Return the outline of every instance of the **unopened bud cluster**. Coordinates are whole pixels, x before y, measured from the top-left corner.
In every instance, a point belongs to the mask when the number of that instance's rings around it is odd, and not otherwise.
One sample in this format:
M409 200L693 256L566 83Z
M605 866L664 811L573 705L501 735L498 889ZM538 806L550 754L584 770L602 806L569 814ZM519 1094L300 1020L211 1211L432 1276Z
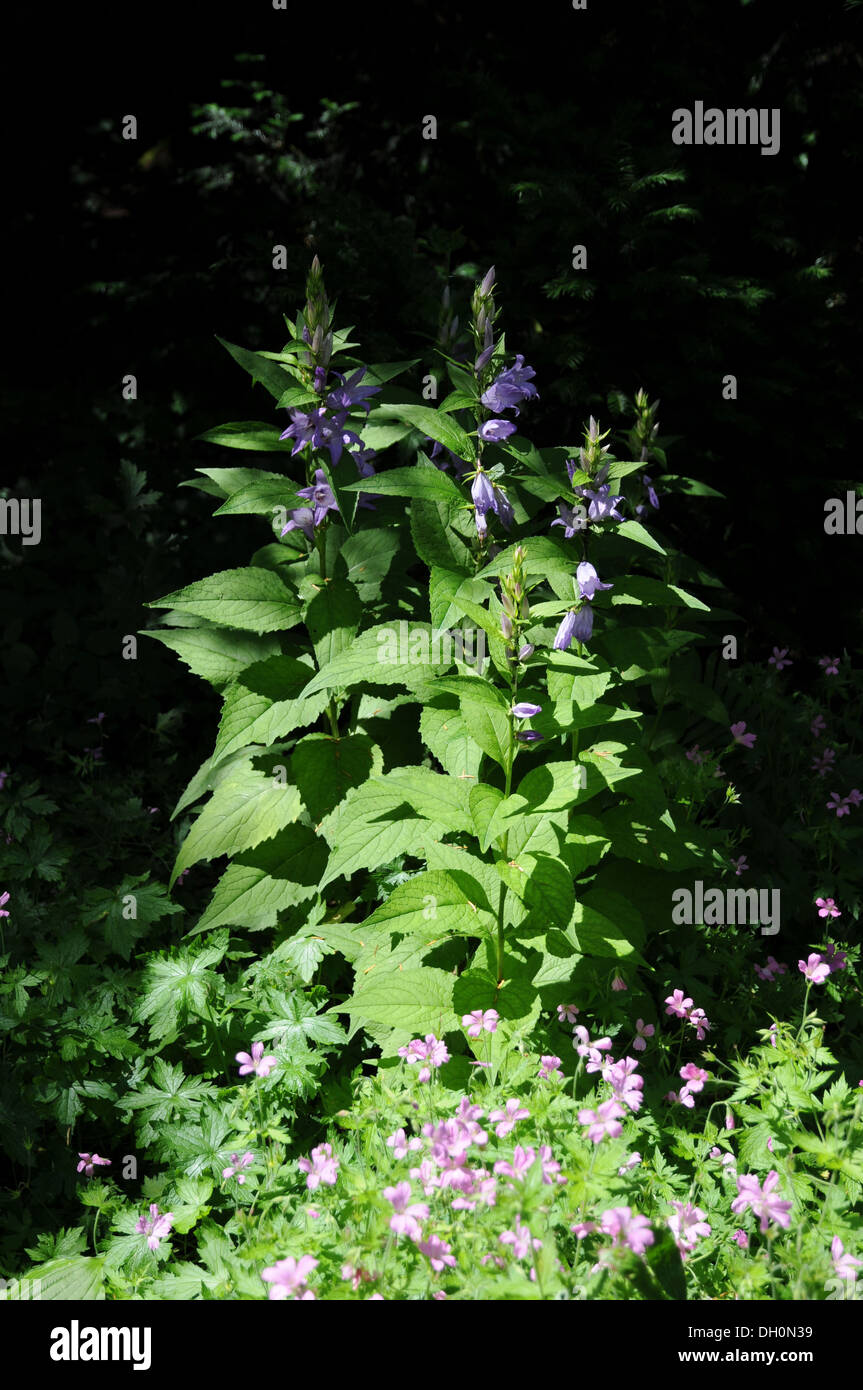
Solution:
M521 631L529 624L530 611L525 584L524 563L527 556L524 547L519 545L514 550L512 571L501 578L501 599L500 630L507 644L507 655L510 662L514 665L528 660L534 649L533 644L520 644Z
M640 387L635 394L634 401L637 417L635 424L629 433L628 440L634 458L637 452L641 462L647 461L650 453L651 441L655 439L659 429L656 419L656 412L660 403L658 399L652 403L648 403L647 393Z
M315 369L314 389L322 390L333 347L333 334L331 330L333 314L327 299L320 261L316 254L311 265L306 284L307 303L301 318L303 324L302 337L310 351L305 355L305 365Z
M475 371L482 385L483 375L491 360L495 349L494 324L500 312L494 301L493 290L495 279L495 269L493 265L475 289L471 302L471 317L470 329L477 354L475 365Z
M591 415L588 426L584 432L584 444L580 449L580 459L581 469L591 477L595 476L598 467L609 450L610 446L602 446L602 441L610 435L610 429L600 435L598 422Z

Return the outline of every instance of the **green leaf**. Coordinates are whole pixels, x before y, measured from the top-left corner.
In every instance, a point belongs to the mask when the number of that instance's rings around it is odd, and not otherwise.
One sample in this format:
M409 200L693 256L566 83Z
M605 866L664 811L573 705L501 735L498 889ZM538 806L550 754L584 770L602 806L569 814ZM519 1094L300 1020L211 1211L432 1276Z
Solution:
M273 635L242 634L213 626L179 629L140 629L140 634L156 639L175 652L193 673L201 677L220 690L236 678L249 666L277 653L279 649L278 638Z
M139 1022L148 1020L152 1036L160 1039L174 1033L190 1014L200 1017L206 1014L210 994L220 987L220 977L211 967L219 963L224 955L225 943L202 950L196 957L182 951L170 959L150 961L144 973L143 992L134 1009L133 1016Z
M149 926L167 916L183 912L182 906L168 900L166 887L150 881L148 873L137 876L126 875L115 891L98 888L87 890L84 897L82 923L87 924L104 923L105 938L110 950L128 960L133 946L139 937L146 934Z
M439 1038L459 1025L452 1008L453 975L438 969L424 966L375 977L367 976L360 988L343 1004L337 1005L330 1011L349 1013L353 1020L382 1024L418 1035L434 1032Z
M375 528L359 531L348 537L340 551L340 557L347 568L346 578L353 584L363 602L380 598L381 582L388 573L399 547L399 536L396 531Z
M281 431L278 426L256 421L243 421L230 423L209 429L196 437L199 441L212 443L226 447L254 451L290 453L294 442L291 438L280 442Z
M280 912L315 896L328 859L327 843L309 827L301 824L293 824L263 844L237 855L216 886L208 907L188 937L220 927L235 926L251 931L275 927Z
M495 866L504 883L521 899L529 910L537 912L543 923L563 930L569 924L574 908L573 881L567 865L550 855L520 853L517 860L509 863L498 859Z
M470 782L476 780L483 752L471 736L456 701L443 698L423 709L420 720L420 732L423 740L447 773Z
M308 505L307 499L300 497L296 491L297 484L291 479L274 475L264 476L232 493L215 512L213 516L234 515L265 515L272 521L277 508L283 509L285 513Z
M505 796L501 790L484 784L479 784L472 788L469 795L469 803L476 833L479 838L481 851L485 852L491 843L488 832L496 811Z
M314 646L319 667L325 667L352 643L363 616L363 605L355 588L348 580L335 578L327 581L319 588L306 609L305 621Z
M334 810L350 791L363 783L376 771L382 768L382 755L376 744L365 734L348 735L337 739L325 734L310 734L294 750L291 762L291 773L302 796L303 802L316 824Z
M33 1267L20 1277L26 1279L31 1289L38 1283L38 1297L40 1301L62 1301L72 1303L91 1301L103 1301L105 1297L104 1256L89 1257L79 1255L58 1258ZM5 1289L0 1292L0 1300L10 1296Z
M405 804L401 793L382 779L368 782L351 792L320 828L333 850L320 888L341 876L350 877L360 869L374 869L405 854L423 858L424 847L446 833L446 828L417 815Z
M164 607L177 608L226 626L256 633L287 630L300 622L301 610L296 597L273 572L265 569L244 568L224 571L205 578L146 606L155 608Z
M410 525L412 538L417 554L430 568L435 566L468 576L472 562L470 548L450 525L452 510L449 504L414 498L410 510Z
M664 584L658 580L642 576L628 575L615 581L614 590L611 599L613 605L633 602L674 608L682 606L707 612L711 611L708 606L678 586Z
M432 870L418 874L395 888L390 896L363 924L363 933L366 940L376 927L406 935L414 931L426 931L430 922L435 932L477 937L493 930L495 923L494 913L496 906L489 901L482 884L466 872L459 870Z
M659 543L639 522L632 520L626 520L617 524L615 534L640 544L662 555L667 553Z
M293 379L278 363L259 353L238 346L218 337L218 340L234 359L252 376L253 383L261 382L277 402L286 390L294 384Z
M248 667L225 694L220 725L212 761L214 767L244 748L254 744L269 745L314 722L326 706L326 696L322 693L310 698L302 698L300 692L304 689L313 673L311 666L293 657L278 655Z
M439 774L429 769L418 767L397 768L382 776L376 776L371 779L373 784L386 787L397 800L397 804L405 803L419 815L428 820L445 826L449 832L473 833L473 822L469 807L469 789L467 783L447 774Z
M326 668L313 677L303 692L304 699L321 690L347 689L356 684L380 685L403 685L410 688L446 669L452 662L441 659L442 649L439 641L435 652L429 624L401 619L398 623L382 624L360 634L348 649L332 660Z
M455 505L464 505L466 498L447 474L430 464L389 470L376 473L374 477L373 491L377 494L421 499ZM347 492L369 491L370 487L368 480L361 480L344 485L343 490Z
M441 443L461 459L468 462L474 462L476 455L472 439L454 419L447 415L425 406L397 404L380 406L375 412L376 419L395 418L402 420L421 430L423 434Z
M272 837L298 818L301 810L301 796L295 784L283 784L272 776L253 769L249 763L242 765L216 789L208 803L193 824L179 852L171 876L170 887L182 870L202 860L210 860L225 854L232 856L244 850L251 849Z

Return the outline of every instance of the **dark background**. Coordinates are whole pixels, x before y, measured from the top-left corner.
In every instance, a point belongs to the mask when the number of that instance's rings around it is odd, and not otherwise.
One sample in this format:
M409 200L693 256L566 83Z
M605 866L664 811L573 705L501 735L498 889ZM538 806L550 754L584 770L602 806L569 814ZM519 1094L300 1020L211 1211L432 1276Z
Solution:
M118 661L119 639L147 622L143 602L219 568L243 564L262 538L254 519L211 521L209 500L176 485L204 463L258 462L194 441L200 431L230 419L271 418L270 404L220 349L215 334L257 349L282 346L282 312L296 312L312 253L321 255L330 294L371 360L420 355L429 370L445 282L464 323L472 272L496 265L508 345L535 367L540 396L524 426L539 445L576 442L589 412L614 425L607 394L647 387L670 445L669 468L721 489L726 501L669 500L661 518L737 595L742 653L762 661L774 641L812 657L858 643L858 538L823 535L823 503L858 477L861 235L859 220L862 7L854 3L789 6L690 0L633 5L593 1L580 13L565 0L510 7L436 5L273 7L257 4L43 8L10 37L6 99L6 352L2 481L12 496L42 496L43 542L36 548L0 538L3 633L2 757L37 771L87 743L86 718L105 708L113 721L114 752L153 786L169 796L210 751L218 700L154 642L136 664ZM755 147L675 147L670 113L695 103L781 108L781 152L770 158ZM121 459L144 473L161 498L148 506L120 476ZM572 244L588 246L588 271L571 271ZM138 142L119 138L126 113L138 116ZM137 375L139 400L121 400L124 373ZM289 269L273 271L271 246L287 245ZM739 400L722 401L721 378L737 376ZM438 140L420 138L423 115L438 117Z

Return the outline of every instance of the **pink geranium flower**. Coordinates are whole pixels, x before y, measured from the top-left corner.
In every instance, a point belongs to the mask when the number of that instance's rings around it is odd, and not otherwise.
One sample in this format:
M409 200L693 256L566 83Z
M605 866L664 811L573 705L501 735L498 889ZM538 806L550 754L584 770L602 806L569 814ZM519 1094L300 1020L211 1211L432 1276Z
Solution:
M619 1121L625 1114L624 1108L613 1098L599 1105L595 1111L586 1108L580 1110L578 1115L579 1123L587 1127L587 1137L595 1143L599 1143L606 1137L617 1137L623 1132Z
M780 1199L775 1189L779 1181L779 1174L772 1169L765 1179L763 1185L759 1184L757 1176L753 1174L739 1175L737 1179L738 1187L738 1195L731 1204L732 1213L739 1214L750 1206L756 1216L760 1218L760 1232L766 1233L769 1221L773 1221L784 1228L789 1227L792 1202Z
M740 721L730 726L730 731L734 739L734 741L748 749L752 748L757 737L754 733L745 733L747 726L745 721Z
M466 1027L468 1036L472 1038L479 1037L482 1031L495 1032L499 1019L499 1014L493 1009L483 1011L478 1009L462 1017L462 1025Z
M160 1213L157 1205L154 1203L149 1206L149 1217L140 1217L134 1229L136 1233L147 1235L147 1245L151 1251L157 1251L160 1241L169 1235L174 1218L173 1213Z
M690 1252L694 1249L698 1239L711 1234L711 1227L706 1221L706 1212L688 1202L672 1201L675 1213L668 1218L668 1224L674 1235L679 1248L683 1252Z
M261 1278L271 1284L269 1299L275 1301L289 1299L304 1301L315 1299L315 1294L306 1287L306 1276L318 1265L318 1261L309 1255L303 1255L298 1260L291 1256L262 1271Z
M645 1024L643 1019L639 1018L636 1022L636 1036L632 1044L635 1050L644 1051L648 1045L645 1040L653 1037L655 1033L655 1026L652 1024Z
M629 1206L607 1209L601 1219L601 1228L604 1233L613 1237L613 1248L623 1247L627 1248L637 1255L643 1255L645 1250L654 1243L655 1238L650 1226L649 1218L632 1212Z
M491 1112L489 1116L490 1123L498 1122L495 1129L497 1137L502 1138L511 1132L516 1122L521 1119L528 1118L530 1114L529 1110L521 1106L518 1099L511 1099L506 1102L504 1109Z
M418 1249L429 1258L433 1270L440 1272L446 1266L454 1266L456 1262L455 1258L451 1253L451 1247L436 1235L431 1235L426 1241L414 1241Z
M788 648L778 648L778 646L774 646L772 655L768 660L768 664L774 665L778 672L794 663L787 659Z
M339 1161L333 1154L332 1148L329 1143L324 1143L313 1149L309 1158L301 1158L298 1162L299 1168L308 1175L306 1184L308 1189L314 1191L321 1184L334 1186L337 1180Z
M840 658L834 658L827 656L820 658L818 664L828 676L837 675L840 662Z
M820 897L816 899L816 905L819 910L818 915L823 918L829 917L835 918L842 914L836 906L832 897L825 898Z
M806 961L798 960L798 968L811 983L822 984L831 972L830 966L819 953L811 953Z
M112 1160L101 1157L97 1154L79 1153L77 1157L81 1160L77 1166L77 1173L83 1170L88 1178L92 1177L94 1172L94 1166L109 1166Z
M839 1237L835 1235L831 1244L831 1255L836 1275L841 1278L856 1281L857 1277L857 1270L863 1262L849 1254L845 1253L843 1243Z
M245 1052L237 1052L235 1060L241 1063L238 1075L243 1076L253 1072L260 1077L266 1077L277 1064L277 1058L272 1055L264 1056L264 1045L261 1041L252 1044L251 1053Z
M545 1055L541 1057L541 1065L539 1073L539 1079L546 1079L554 1075L561 1075L560 1068L562 1059L556 1056Z

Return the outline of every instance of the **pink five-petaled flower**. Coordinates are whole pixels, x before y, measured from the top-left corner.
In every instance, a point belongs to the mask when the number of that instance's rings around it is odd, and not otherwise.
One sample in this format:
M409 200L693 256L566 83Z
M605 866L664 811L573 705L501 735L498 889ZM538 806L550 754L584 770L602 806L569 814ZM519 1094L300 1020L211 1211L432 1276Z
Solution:
M606 1136L614 1138L622 1134L622 1127L618 1121L626 1114L624 1108L617 1100L613 1098L599 1105L595 1111L588 1109L581 1109L578 1114L579 1123L587 1127L587 1137L595 1143L601 1142Z
M518 1099L511 1099L506 1102L504 1110L497 1110L488 1115L491 1123L497 1122L495 1130L497 1137L502 1138L511 1132L516 1122L521 1119L528 1118L530 1114L529 1110L521 1106Z
M645 1216L632 1212L629 1206L607 1209L600 1222L602 1231L613 1237L613 1248L625 1247L637 1255L642 1255L646 1248L654 1244L655 1238L650 1226L649 1219Z
M740 876L742 872L748 871L749 867L747 857L745 854L736 859L732 859L729 861L735 868L736 876Z
M831 1257L836 1275L840 1278L856 1281L857 1277L856 1271L863 1263L858 1259L845 1252L843 1243L839 1237L835 1236L831 1243Z
M632 1044L635 1050L644 1051L647 1046L645 1039L653 1037L655 1032L655 1026L652 1024L645 1024L643 1019L639 1018L636 1022L636 1036Z
M246 1181L246 1176L241 1170L251 1164L254 1159L254 1155L250 1150L241 1156L236 1153L230 1153L231 1165L222 1170L222 1180L227 1180L235 1176L239 1185L244 1185Z
M79 1153L78 1156L80 1160L76 1170L78 1172L84 1171L88 1178L92 1177L94 1172L94 1165L103 1166L110 1165L112 1160L101 1157L97 1154L83 1153Z
M421 1239L422 1232L417 1219L426 1219L429 1215L428 1204L420 1202L411 1202L412 1193L409 1182L404 1181L383 1190L383 1195L393 1208L394 1214L389 1221L390 1229L397 1235L407 1234L415 1242Z
M406 1157L408 1152L422 1148L422 1141L418 1138L407 1139L404 1128L400 1128L393 1134L386 1138L386 1144L393 1149L393 1158L400 1159Z
M776 1170L771 1170L761 1186L755 1174L737 1175L738 1195L731 1203L731 1211L737 1215L750 1206L756 1216L760 1218L760 1232L765 1233L771 1220L786 1229L790 1224L791 1201L782 1200L774 1190L779 1182L779 1176Z
M624 1176L629 1171L635 1167L640 1165L642 1161L640 1153L636 1150L630 1157L618 1170L618 1176Z
M678 988L674 990L672 995L668 996L664 1001L667 1005L666 1014L675 1016L682 1019L686 1019L693 1004L693 999L684 996L683 990Z
M324 1143L312 1149L310 1158L303 1158L297 1161L299 1168L308 1175L306 1184L308 1189L313 1191L322 1183L326 1185L334 1186L337 1180L339 1161L333 1154L331 1144Z
M848 805L859 806L863 800L863 793L858 789L854 787L844 799L845 803Z
M573 1031L574 1038L573 1047L580 1057L588 1059L586 1063L586 1072L593 1073L601 1070L611 1058L602 1058L602 1052L610 1050L612 1045L610 1037L606 1037L592 1041L589 1036L588 1031L583 1025L576 1025Z
M298 1260L290 1256L263 1270L260 1277L271 1284L269 1300L284 1300L290 1298L301 1301L314 1300L316 1295L306 1287L306 1276L318 1265L318 1261L311 1256L303 1255Z
M785 974L788 968L786 964L777 962L773 956L769 954L765 967L755 964L754 968L756 973L760 979L772 982L777 975Z
M676 1213L668 1217L668 1224L681 1251L688 1253L694 1249L699 1237L710 1235L712 1227L706 1222L706 1212L688 1202L671 1201Z
M810 730L813 736L817 738L826 728L826 722L821 714L817 714L812 721L810 726Z
M499 1018L499 1014L493 1008L485 1011L478 1009L462 1017L462 1024L467 1030L467 1035L472 1038L478 1037L483 1030L493 1033L496 1031Z
M558 1018L560 1023L565 1023L574 1024L580 1011L578 1007L572 1004L557 1004L557 1010Z
M497 1161L492 1169L495 1174L502 1174L517 1180L522 1180L528 1170L534 1162L536 1157L536 1151L531 1147L524 1147L518 1144L514 1150L512 1163L505 1161Z
M819 910L818 915L823 918L828 917L835 918L842 914L836 906L832 897L825 898L820 897L816 899L816 905Z
M237 1052L235 1060L241 1063L238 1075L243 1076L253 1072L260 1077L266 1077L277 1063L277 1058L272 1055L264 1056L264 1045L261 1041L252 1044L251 1052Z
M0 897L0 917L10 917L9 911L5 910L5 905L10 899L10 892L5 891Z
M696 1028L696 1036L699 1041L704 1040L705 1034L705 1030L709 1030L711 1026L705 1014L704 1010L700 1008L690 1010L688 1016L688 1020L691 1025Z
M520 1214L515 1218L514 1229L505 1231L499 1235L500 1243L512 1245L514 1257L520 1260L530 1257L532 1243L534 1251L542 1248L542 1241L532 1237L529 1228L522 1225L522 1219Z
M147 1234L147 1245L152 1252L157 1250L161 1240L169 1235L174 1218L173 1213L160 1213L157 1205L154 1203L149 1206L149 1217L140 1217L135 1227L135 1233Z
M786 660L789 648L785 648L781 649L774 645L772 655L768 660L768 664L775 665L777 671L781 671L785 667L793 664L790 660Z
M752 748L757 737L754 733L745 733L747 726L745 721L739 721L729 727L735 742L749 749Z
M639 1064L637 1060L628 1057L616 1062L608 1061L602 1071L603 1079L611 1085L613 1091L614 1099L625 1105L632 1111L638 1111L642 1101L641 1091L643 1087L643 1077L632 1075Z
M429 1258L433 1270L440 1272L446 1266L454 1266L456 1262L455 1258L450 1252L452 1248L437 1235L431 1235L424 1241L415 1240L418 1249Z
M840 661L840 658L832 658L828 656L820 658L818 664L824 671L826 675L837 675Z
M749 1238L746 1232L740 1227L733 1235L731 1239L735 1241L742 1250L748 1248L749 1242Z
M541 1056L541 1065L539 1075L539 1079L547 1079L554 1075L561 1075L560 1068L562 1059L556 1056L546 1055Z
M617 972L611 982L611 989L616 992L625 991L628 989L625 979Z
M685 1088L688 1092L697 1093L703 1089L704 1084L709 1078L709 1073L705 1070L690 1062L680 1069L679 1075L687 1084Z
M798 960L798 968L810 982L817 984L823 983L831 972L830 966L824 959L821 954L811 953L806 961Z
M811 766L811 770L817 773L822 778L826 775L828 771L832 771L836 758L835 750L828 748L819 756L816 755L813 759Z
M841 798L837 791L831 792L831 799L825 804L827 809L835 812L837 818L850 814L850 806L847 799Z

